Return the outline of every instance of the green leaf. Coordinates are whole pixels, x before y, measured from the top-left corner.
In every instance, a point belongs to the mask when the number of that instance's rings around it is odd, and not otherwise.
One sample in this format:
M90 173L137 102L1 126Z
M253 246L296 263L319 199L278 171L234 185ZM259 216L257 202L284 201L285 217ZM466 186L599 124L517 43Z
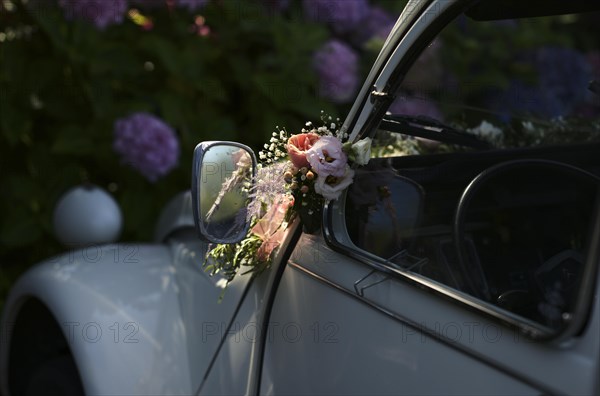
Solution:
M66 155L87 156L94 153L96 148L94 142L86 132L86 130L76 126L71 126L63 129L63 130L57 137L51 147L51 151L55 154L60 155Z
M159 36L148 36L150 35L142 37L139 44L143 49L157 57L170 74L178 76L182 75L180 53L172 41Z
M19 247L33 244L35 242L39 239L42 233L38 222L32 214L27 210L21 207L15 207L3 212L3 223L0 232L0 242L9 247Z
M65 24L63 23L64 19L59 8L46 1L37 1L29 9L30 14L33 19L47 36L56 48L63 52L68 53L69 48L66 39L67 30Z
M32 124L31 117L28 111L26 111L8 100L8 98L0 96L0 129L4 138L6 139L10 146L15 146L19 141L21 137L31 132L32 128Z

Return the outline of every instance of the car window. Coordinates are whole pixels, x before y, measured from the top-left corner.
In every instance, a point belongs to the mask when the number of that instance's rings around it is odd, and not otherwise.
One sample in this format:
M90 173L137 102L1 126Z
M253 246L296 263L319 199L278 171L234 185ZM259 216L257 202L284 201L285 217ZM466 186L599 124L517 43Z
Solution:
M581 290L595 264L587 262L596 218L600 168L600 98L595 91L595 80L600 78L600 35L592 33L600 20L600 14L591 14L483 22L475 22L462 15L428 46L411 68L388 110L388 118L401 120L411 116L412 127L428 130L448 129L450 133L467 134L490 144L487 150L476 150L451 142L439 142L380 128L374 136L373 158L368 166L358 170L345 199L345 225L353 246L378 258L388 266L471 296L509 318L557 333L567 325L582 302Z
M558 152L539 153L534 159L525 153L490 159L483 157L458 158L426 166L410 162L408 158L395 161L393 167L384 167L377 159L364 169L358 170L346 198L345 217L348 234L354 245L385 260L388 265L423 276L550 328L560 328L564 320L575 310L576 294L583 276L593 223L599 177L585 169L600 173L600 162L595 158L600 146L577 149L570 159Z
M600 12L582 14L494 21L474 21L463 15L447 26L435 40L423 51L407 74L388 110L388 114L421 117L430 121L436 121L476 136L499 148L559 144L570 142L600 141L600 36L597 29ZM376 135L374 156L412 155L425 153L455 151L460 147L420 138L413 138L380 130Z

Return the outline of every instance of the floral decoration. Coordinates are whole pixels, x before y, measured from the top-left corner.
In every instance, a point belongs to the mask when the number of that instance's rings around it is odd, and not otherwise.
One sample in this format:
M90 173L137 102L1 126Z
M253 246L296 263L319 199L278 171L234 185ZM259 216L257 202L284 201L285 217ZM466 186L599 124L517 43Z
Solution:
M366 138L355 143L345 142L347 135L342 128L338 129L339 119L334 121L330 116L322 115L323 126L316 127L309 121L299 134L289 134L284 128L274 132L270 140L259 153L260 161L247 212L251 227L247 237L238 244L228 244L217 245L208 252L205 268L212 273L221 273L229 283L239 272L257 275L269 267L275 254L285 235L288 225L296 216L300 217L305 232L314 233L320 229L322 208L326 201L337 199L344 190L352 184L355 172L351 167L368 164L370 156L371 138Z

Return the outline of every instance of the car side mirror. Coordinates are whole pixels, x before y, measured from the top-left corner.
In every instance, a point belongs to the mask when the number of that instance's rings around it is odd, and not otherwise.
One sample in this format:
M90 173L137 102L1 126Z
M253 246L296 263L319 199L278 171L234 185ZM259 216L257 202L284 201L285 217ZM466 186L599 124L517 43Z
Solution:
M234 142L210 141L198 144L194 152L192 176L192 198L194 218L197 231L202 239L209 242L225 244L236 243L242 240L247 234L250 224L247 214L247 208L253 198L250 194L256 170L256 158L250 147Z

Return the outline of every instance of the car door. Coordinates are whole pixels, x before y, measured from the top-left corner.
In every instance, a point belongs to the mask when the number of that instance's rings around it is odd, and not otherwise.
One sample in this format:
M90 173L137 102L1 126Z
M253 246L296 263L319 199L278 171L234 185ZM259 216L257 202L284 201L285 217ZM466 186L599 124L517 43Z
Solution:
M483 304L475 309L461 293L449 293L440 285L407 271L404 278L388 274L360 259L331 250L320 235L303 235L284 271L269 319L269 336L266 342L261 382L261 393L274 394L551 394L557 393L592 394L597 383L598 353L598 301L594 301L586 327L581 333L560 343L531 340L521 329L493 320L484 310L489 307Z
M322 234L302 235L287 262L272 305L260 376L260 394L592 394L598 391L600 307L592 289L598 284L598 220L597 173L585 177L588 168L597 171L599 164L595 159L598 145L573 148L512 150L483 153L445 154L422 159L393 159L376 161L362 178L368 182L360 186L357 179L344 198L329 204L325 214ZM421 52L447 21L459 15L468 2L433 1L425 9L402 16L410 26L396 42L388 57L365 86L375 87L370 100L359 99L348 122L351 138L378 126L390 103L379 103L398 88L415 51ZM527 202L537 193L530 180L555 177L565 184L553 190L549 182L540 182L541 190L561 202L553 215L587 217L576 224L586 242L579 245L586 257L566 248L551 257L545 257L533 271L535 277L531 281L516 257L517 242L504 243L510 253L495 267L474 264L494 254L483 251L488 237L478 226L494 224L493 216L506 208L513 223L493 229L499 239L490 246L500 246L502 235L526 235L525 223L534 225L541 236L524 245L523 263L530 252L540 252L557 241L545 239L544 229L565 229L541 215L542 207ZM503 176L485 187L501 186L499 195L510 197L481 212L492 217L483 219L466 209L466 231L459 235L454 227L458 199L472 181L490 169ZM577 279L567 286L577 294L556 324L549 319L541 319L543 304L536 300L533 314L523 311L537 282L559 283L551 274L560 270L563 276ZM362 212L355 204L370 187L378 201ZM420 225L438 215L448 220L443 224ZM399 225L414 232L394 238ZM519 224L520 212L512 206L525 205L523 221ZM522 192L507 192L510 186L526 186ZM473 199L478 210L490 202ZM440 199L447 190L456 201ZM571 259L577 262L577 274L571 273ZM568 180L581 178L581 185L570 185ZM377 164L393 171L389 177ZM530 178L519 185L519 174ZM570 212L576 206L587 205L583 210ZM563 232L561 244L571 237ZM381 175L382 182L368 186ZM568 195L553 194L558 191L571 191ZM444 276L441 262L449 268ZM501 173L516 166L515 172ZM575 194L583 201L572 201ZM514 296L516 303L505 302ZM551 167L559 161L558 170Z

